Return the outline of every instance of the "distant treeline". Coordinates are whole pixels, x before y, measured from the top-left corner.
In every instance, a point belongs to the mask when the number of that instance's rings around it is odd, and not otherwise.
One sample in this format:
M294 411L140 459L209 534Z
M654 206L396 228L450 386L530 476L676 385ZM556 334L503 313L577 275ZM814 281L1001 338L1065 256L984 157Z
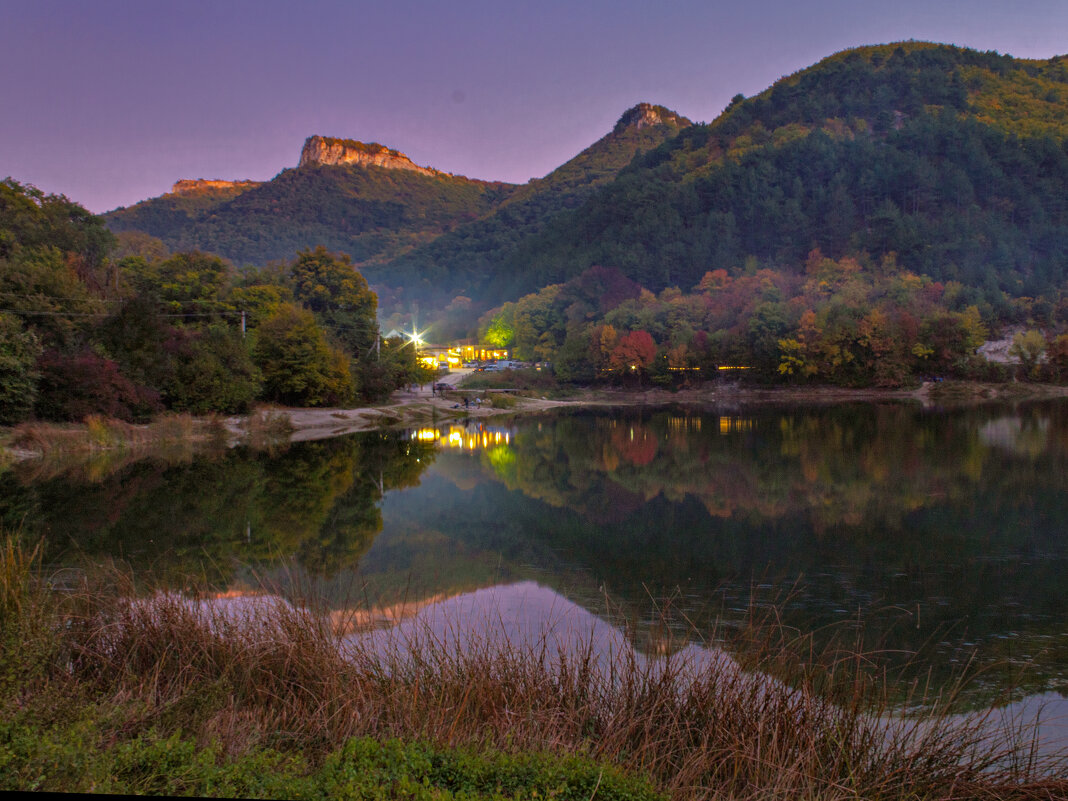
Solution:
M796 274L759 268L754 264L735 276L724 270L709 271L689 293L672 287L656 295L635 283L618 270L594 267L564 284L555 284L486 313L480 322L481 337L495 346L512 346L518 359L551 361L559 379L575 382L603 381L681 385L725 375L765 382L816 382L850 386L900 387L931 376L999 380L1015 378L1068 381L1068 333L1068 294L1061 292L1052 300L999 296L997 306L991 305L982 291L952 281L944 283L901 269L890 256L877 263L847 257L832 259L815 250L809 254L803 271ZM1018 332L1010 349L1020 366L991 363L976 353L991 328L1009 322L1032 329Z

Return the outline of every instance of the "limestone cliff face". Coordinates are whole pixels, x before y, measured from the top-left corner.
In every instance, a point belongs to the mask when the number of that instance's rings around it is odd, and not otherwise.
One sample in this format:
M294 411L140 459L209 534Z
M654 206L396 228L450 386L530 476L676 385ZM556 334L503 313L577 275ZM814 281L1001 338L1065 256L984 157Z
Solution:
M616 125L614 130L617 134L626 128L631 127L638 129L660 125L668 125L679 129L687 127L692 124L690 120L664 107L647 103L641 103L626 111Z
M315 134L306 140L302 149L299 166L316 165L325 165L329 166L344 165L376 166L391 169L407 170L426 175L440 175L439 171L416 165L404 154L377 143L364 143L353 140L319 136Z
M259 185L258 181L244 180L235 181L212 179L184 179L176 182L170 191L174 194L191 194L211 190L236 190L243 191Z

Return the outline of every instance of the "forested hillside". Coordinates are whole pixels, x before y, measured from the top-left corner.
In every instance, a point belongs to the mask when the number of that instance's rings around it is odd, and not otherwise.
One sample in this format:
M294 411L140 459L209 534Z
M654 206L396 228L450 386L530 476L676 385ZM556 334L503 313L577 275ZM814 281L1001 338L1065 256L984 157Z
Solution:
M227 199L200 202L196 208L167 196L107 215L112 230L136 228L159 236L172 248L202 248L244 264L262 264L319 244L348 254L396 311L420 302L425 315L455 299L482 309L576 276L593 265L615 268L653 293L674 286L689 291L708 271L723 270L732 276L765 268L798 276L813 249L834 260L847 257L977 289L990 306L1003 297L1034 297L1057 292L1068 277L1068 63L1060 57L1038 62L931 43L910 42L846 50L781 80L753 99L740 96L711 124L694 124L662 107L641 104L625 113L613 131L551 174L519 187L365 166L302 166Z
M610 133L546 176L520 187L489 216L462 226L392 261L384 271L372 271L377 279L392 286L401 286L417 296L438 295L446 300L459 293L482 297L501 266L513 259L518 248L561 215L578 208L597 188L609 182L640 153L654 149L693 123L663 107L642 103L625 112Z
M196 206L183 196L170 194L104 215L112 231L139 230L162 239L172 250L199 249L212 252L241 265L264 265L271 261L290 259L301 250L322 245L334 251L344 252L359 263L393 256L487 213L515 189L511 184L481 182L444 174L429 175L381 167L312 164L282 171L276 178L230 197L205 198Z
M893 252L900 266L931 277L1021 295L1039 294L1063 283L1068 263L1068 66L1062 59L1027 61L948 46L910 43L848 50L781 81L753 99L736 98L726 112L710 125L692 126L627 169L572 214L555 222L508 263L500 292L534 288L575 275L593 264L612 265L651 289L694 286L708 269L740 270L747 260L768 268L798 271L808 252L817 247L830 257L866 253L876 260Z

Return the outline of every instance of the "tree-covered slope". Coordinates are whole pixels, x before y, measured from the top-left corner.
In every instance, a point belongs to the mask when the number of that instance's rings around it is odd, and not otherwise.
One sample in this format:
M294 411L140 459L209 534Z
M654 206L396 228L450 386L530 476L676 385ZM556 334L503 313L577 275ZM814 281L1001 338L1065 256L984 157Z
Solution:
M608 183L640 153L656 148L692 124L689 120L661 106L642 103L625 112L610 133L543 178L533 180L520 188L487 217L462 226L394 260L376 278L392 286L403 285L418 294L434 293L442 290L480 295L500 267L511 260L522 243L542 231L548 223L561 214L579 207L598 187Z
M1068 60L1029 61L942 45L907 43L847 50L780 81L752 100L738 97L713 124L692 126L633 164L578 209L555 220L497 269L497 293L507 294L565 279L593 264L614 265L650 289L694 286L709 269L739 270L747 261L782 269L796 269L813 247L835 257L847 253L896 254L899 265L937 278L1031 295L1065 282L1068 271Z
M208 182L178 181L171 192L136 204L130 207L121 207L104 215L109 228L115 232L136 231L146 233L158 238L176 242L190 226L213 210L259 184L251 181L233 182L216 181ZM197 184L206 184L183 189L182 184Z
M180 196L168 195L105 215L112 230L141 230L161 239L174 250L197 248L216 253L240 264L264 264L271 260L288 259L301 250L321 245L346 253L361 262L398 255L403 250L487 213L514 190L513 185L478 181L442 173L432 175L375 166L310 164L285 170L271 180L233 196L193 207Z
M865 263L890 263L933 278L1020 296L1043 294L1068 278L1068 59L1026 60L945 45L911 42L845 50L778 82L754 98L737 97L713 123L695 125L662 107L643 104L625 113L612 132L549 175L521 187L375 167L308 165L280 173L275 179L230 198L193 207L163 198L109 214L112 229L136 228L158 236L174 249L200 247L244 264L289 258L300 249L319 245L351 255L368 279L401 305L406 298L443 304L461 293L490 306L580 274L591 265L616 267L649 290L693 287L708 270L798 270L815 247L830 258L868 254Z

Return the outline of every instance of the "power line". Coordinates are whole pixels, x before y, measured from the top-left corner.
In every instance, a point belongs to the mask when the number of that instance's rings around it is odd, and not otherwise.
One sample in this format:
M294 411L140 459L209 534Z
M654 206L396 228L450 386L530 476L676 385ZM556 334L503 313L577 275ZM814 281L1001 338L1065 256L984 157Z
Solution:
M85 317L113 317L111 313L67 312L35 310L11 309L0 308L0 313L8 313L25 316ZM241 317L242 311L218 311L214 312L161 313L156 316L167 318L185 318L231 316Z

